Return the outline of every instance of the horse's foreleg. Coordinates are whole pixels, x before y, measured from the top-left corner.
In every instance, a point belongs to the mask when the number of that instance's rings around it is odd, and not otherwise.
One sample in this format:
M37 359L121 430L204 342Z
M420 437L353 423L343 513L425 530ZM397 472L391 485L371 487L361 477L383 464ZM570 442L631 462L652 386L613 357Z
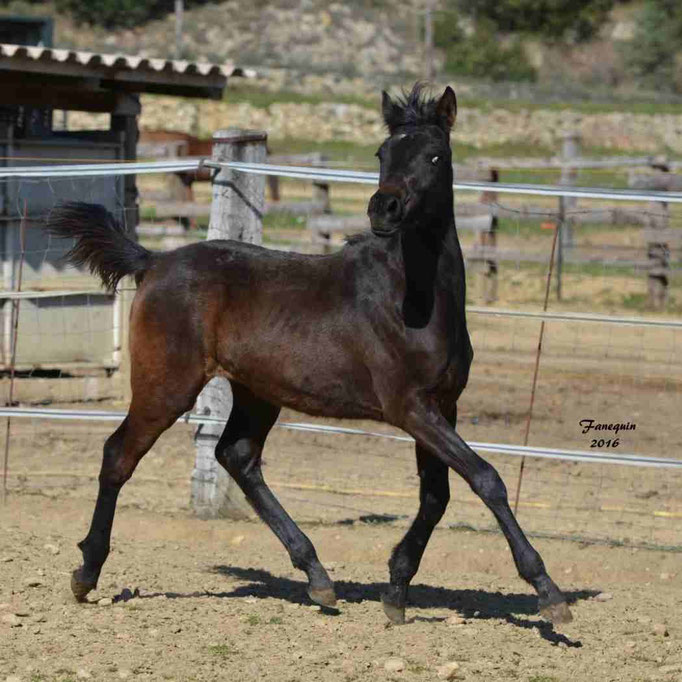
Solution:
M420 506L413 523L401 541L395 548L389 561L390 581L388 588L382 595L382 603L387 616L393 622L398 624L404 622L405 607L409 583L417 572L422 557L433 530L443 516L449 500L448 466L417 443L416 450L418 472L420 479Z
M314 546L286 512L264 481L261 468L261 456L265 440L279 413L280 408L257 398L247 388L232 382L234 403L229 420L216 448L216 458L237 483L262 520L268 525L288 551L293 565L306 573L309 581L308 594L313 601L324 606L333 606L336 601L333 584L317 556Z
M509 507L506 488L497 471L469 447L442 415L434 401L424 399L414 401L407 413L405 421L405 429L446 464L462 476L493 513L509 544L516 566L521 577L534 587L539 597L540 614L555 623L571 621L572 617L564 596L548 575L541 557L528 541Z

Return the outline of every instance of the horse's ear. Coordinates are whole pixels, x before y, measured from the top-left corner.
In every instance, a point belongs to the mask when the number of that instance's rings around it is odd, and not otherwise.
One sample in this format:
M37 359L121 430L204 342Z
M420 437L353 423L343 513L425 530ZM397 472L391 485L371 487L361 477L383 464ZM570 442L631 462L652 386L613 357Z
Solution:
M386 91L382 91L382 116L387 127L391 130L395 122L395 115L397 107L389 95Z
M443 94L438 101L436 105L436 112L446 126L448 133L453 126L455 122L457 114L457 102L454 90L449 86L447 86Z

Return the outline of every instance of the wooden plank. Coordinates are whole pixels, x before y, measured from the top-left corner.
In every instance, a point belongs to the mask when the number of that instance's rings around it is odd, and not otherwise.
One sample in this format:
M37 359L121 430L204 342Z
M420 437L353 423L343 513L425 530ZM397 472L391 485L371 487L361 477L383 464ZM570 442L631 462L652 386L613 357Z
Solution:
M456 228L459 230L481 232L490 232L493 224L493 215L489 213L486 215L482 215L462 217L456 217Z
M173 202L169 201L165 202L152 204L145 204L142 208L149 209L153 209L155 218L183 217L190 218L209 216L211 211L211 204L202 204L194 202Z
M106 399L123 399L123 382L120 373L115 373L110 376L91 376L48 378L32 378L15 377L13 399L23 404L39 404L44 405L53 402L63 403L68 402L99 401ZM6 396L9 383L9 378L1 378L0 383L0 390Z
M289 213L295 215L313 215L324 214L327 207L327 202L323 200L311 201L288 201L267 202L265 210L266 213Z
M679 175L667 172L661 172L659 173L637 174L631 174L628 179L628 186L633 189L659 191L682 191L682 175Z
M668 228L670 229L645 229L643 232L644 241L648 243L667 243L672 248L678 248L682 246L682 229Z
M363 214L350 216L328 215L311 216L308 221L308 228L314 232L321 233L361 231L369 229L370 225L368 217Z

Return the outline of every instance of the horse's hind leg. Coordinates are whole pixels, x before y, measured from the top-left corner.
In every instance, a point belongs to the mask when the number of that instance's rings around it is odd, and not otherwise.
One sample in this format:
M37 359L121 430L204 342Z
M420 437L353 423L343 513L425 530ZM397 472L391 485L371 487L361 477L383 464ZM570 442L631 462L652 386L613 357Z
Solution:
M191 408L195 395L183 405L183 409L171 410L155 401L147 402L148 395L138 395L133 400L127 417L105 443L99 479L99 491L88 535L78 544L83 556L83 565L72 573L71 587L77 601L85 601L86 595L96 587L102 567L109 553L111 532L118 495L125 482L130 479L138 463L162 433L187 409Z
M417 572L422 557L433 530L442 517L449 501L448 466L417 443L416 450L418 472L420 479L420 505L417 515L408 531L394 550L389 561L390 581L388 588L382 595L382 602L385 613L393 623L400 624L404 622L405 607L409 583Z
M277 419L280 408L258 398L246 387L233 382L233 407L229 420L216 448L216 458L237 483L262 520L268 525L288 551L293 565L306 573L309 581L308 594L313 601L324 606L333 606L336 601L333 584L321 563L311 542L286 512L264 481L261 468L261 456L266 437Z

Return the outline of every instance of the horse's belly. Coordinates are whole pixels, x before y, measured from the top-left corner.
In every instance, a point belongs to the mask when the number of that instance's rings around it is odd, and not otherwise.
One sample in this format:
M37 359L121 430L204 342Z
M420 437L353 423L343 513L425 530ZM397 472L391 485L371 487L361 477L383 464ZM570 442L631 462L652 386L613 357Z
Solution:
M252 345L242 351L234 347L218 360L228 377L248 387L262 398L272 403L312 415L342 418L357 418L382 419L382 409L372 387L371 377L362 364L353 361L352 356L343 353L341 348L322 342L312 344L298 343L290 339L286 345L277 343L271 346L259 342L257 349Z

